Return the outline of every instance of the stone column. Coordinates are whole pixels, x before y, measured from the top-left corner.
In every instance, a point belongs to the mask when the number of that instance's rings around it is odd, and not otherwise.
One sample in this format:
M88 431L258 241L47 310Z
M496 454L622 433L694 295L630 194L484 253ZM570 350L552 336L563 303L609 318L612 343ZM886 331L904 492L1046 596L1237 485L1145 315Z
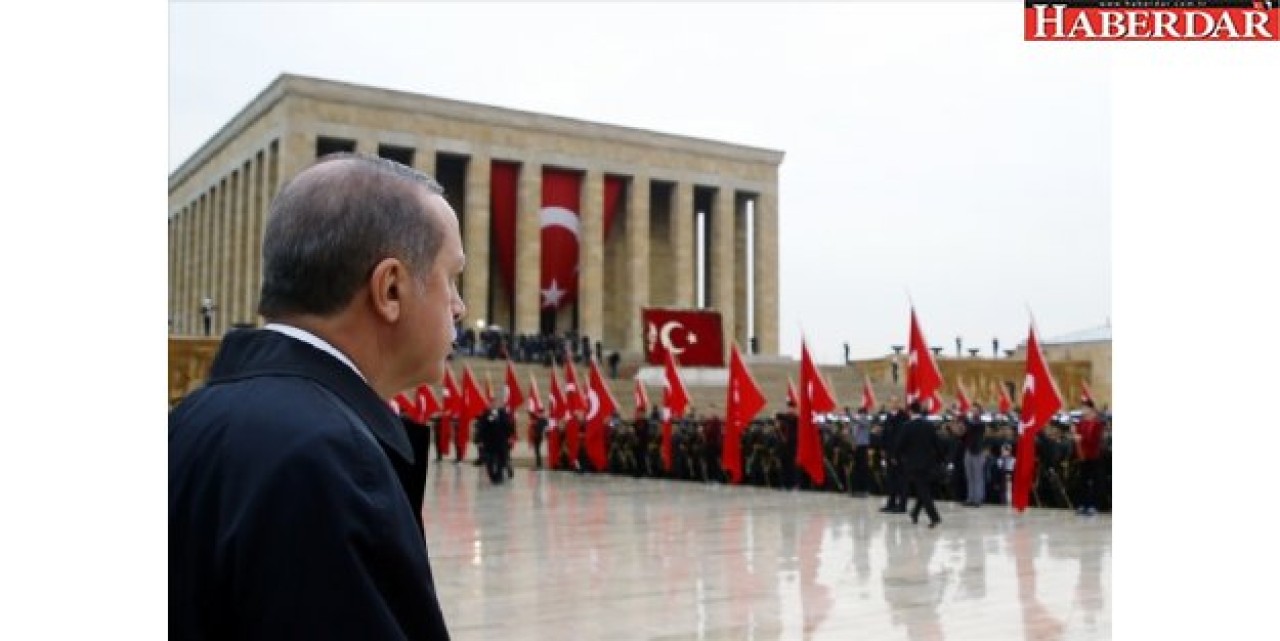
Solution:
M232 172L230 205L228 213L227 246L227 298L225 320L227 327L240 320L242 291L241 290L241 280L243 248L241 237L244 202L245 173L239 169Z
M755 205L754 234L754 303L755 329L761 353L768 355L777 355L779 348L778 340L779 304L778 279L778 200L776 192L760 193Z
M514 292L516 317L515 333L528 334L537 334L539 329L539 315L541 307L540 275L541 247L540 221L542 170L540 162L526 161L521 166L519 182L519 200L516 223L516 287Z
M207 192L200 195L195 209L190 232L192 236L192 252L190 272L190 292L189 305L186 311L191 335L198 335L200 331L200 321L199 308L203 286L204 246L205 235L204 230L204 222L208 196Z
M733 281L734 293L734 330L732 336L744 352L749 349L749 338L748 325L752 310L748 308L748 281L750 277L748 258L748 241L747 228L748 218L746 206L748 198L741 194L735 197L734 219L733 223L734 241L733 249L734 259Z
M177 249L178 233L178 221L181 215L181 210L178 213L170 216L168 220L168 323L168 333L173 334L176 327L176 304L178 289L178 273L177 266L181 256Z
M488 301L490 254L490 229L491 225L490 196L491 161L487 154L475 153L469 159L466 172L465 217L463 242L466 259L466 265L462 280L463 289L462 296L468 310L463 322L465 326L471 326L479 318L492 325L494 319L489 316Z
M177 280L178 284L174 309L174 321L175 333L182 334L186 333L186 322L189 282L188 270L190 263L190 223L193 206L189 204L183 208L178 219L178 231L179 259Z
M710 218L710 240L711 250L708 262L710 267L709 292L708 298L711 306L721 312L723 345L727 348L734 338L735 317L734 282L734 192L730 187L720 186L717 190Z
M650 283L649 273L650 241L650 181L647 175L639 174L632 177L629 187L626 214L626 247L629 302L627 306L628 317L626 322L625 343L622 349L628 353L628 358L639 358L645 353L644 332L640 309L649 305Z
M248 175L249 185L248 202L246 278L246 310L245 321L257 324L257 303L260 293L262 278L261 259L263 223L265 219L265 211L263 173L264 153L260 150L253 155Z
M416 169L425 173L438 182L439 180L436 174L436 155L437 151L434 141L424 140L420 139L415 149L413 167Z
M218 181L217 189L210 213L209 259L207 268L209 285L207 294L213 301L216 308L213 313L210 325L210 336L218 336L221 317L225 309L226 301L222 295L221 284L221 277L223 268L222 243L225 236L223 229L223 222L225 218L225 205L227 198L227 186L225 178Z
M670 221L672 244L674 256L673 275L673 283L675 306L692 308L695 304L695 293L696 267L694 263L694 184L687 180L681 180L675 186L675 201Z
M290 130L285 132L279 142L277 155L278 161L278 178L275 183L275 188L271 194L272 199L284 185L305 168L311 165L315 160L315 137L301 130Z
M218 293L215 299L218 308L214 322L215 335L220 336L228 328L233 300L230 287L232 262L231 245L231 221L234 215L235 193L236 182L234 173L222 180L223 189L222 202L219 212L217 270L218 278L217 285Z
M603 300L604 294L603 271L604 238L603 203L603 173L597 169L588 169L584 177L581 204L581 233L579 251L580 270L578 294L580 333L588 336L592 344L603 339Z

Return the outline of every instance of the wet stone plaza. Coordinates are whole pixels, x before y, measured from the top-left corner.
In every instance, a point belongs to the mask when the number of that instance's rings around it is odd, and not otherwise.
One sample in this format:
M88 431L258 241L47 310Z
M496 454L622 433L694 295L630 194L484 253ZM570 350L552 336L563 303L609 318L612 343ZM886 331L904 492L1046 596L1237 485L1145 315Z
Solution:
M683 482L517 469L514 478L496 487L470 463L431 462L426 492L425 527L435 582L454 639L633 639L637 640L766 639L1055 640L1112 638L1111 515L1085 517L1066 510L1031 509L1020 515L1003 506L967 507L939 501L943 525L929 530L925 516L914 526L907 515L878 512L883 499Z

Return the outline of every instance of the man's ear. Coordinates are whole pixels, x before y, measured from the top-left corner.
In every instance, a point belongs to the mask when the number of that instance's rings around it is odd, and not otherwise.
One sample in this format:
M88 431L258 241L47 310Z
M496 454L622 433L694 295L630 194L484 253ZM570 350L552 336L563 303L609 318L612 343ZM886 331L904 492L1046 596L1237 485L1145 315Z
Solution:
M394 323L401 317L403 297L411 285L408 271L404 263L397 258L390 257L382 259L372 270L368 283L368 292L370 304L375 314L386 323Z

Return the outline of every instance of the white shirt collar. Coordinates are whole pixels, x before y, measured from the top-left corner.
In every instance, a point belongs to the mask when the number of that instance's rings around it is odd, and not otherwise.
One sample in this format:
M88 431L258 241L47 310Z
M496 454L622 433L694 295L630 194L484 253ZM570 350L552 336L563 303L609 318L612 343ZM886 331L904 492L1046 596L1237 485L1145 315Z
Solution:
M279 323L268 323L263 329L275 331L308 344L333 356L349 367L367 383L367 379L347 356L338 350L325 340L303 329Z

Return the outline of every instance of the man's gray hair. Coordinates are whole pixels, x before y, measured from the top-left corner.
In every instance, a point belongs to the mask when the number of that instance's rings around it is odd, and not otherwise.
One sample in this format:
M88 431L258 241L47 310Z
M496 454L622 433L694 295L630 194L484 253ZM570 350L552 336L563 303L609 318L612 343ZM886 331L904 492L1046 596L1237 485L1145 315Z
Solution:
M269 319L291 314L330 315L346 307L379 262L391 256L403 260L416 277L425 274L434 263L442 243L443 227L425 212L421 189L443 195L443 187L424 173L386 159L361 154L329 154L288 182L272 202L263 239L263 280L258 313Z

